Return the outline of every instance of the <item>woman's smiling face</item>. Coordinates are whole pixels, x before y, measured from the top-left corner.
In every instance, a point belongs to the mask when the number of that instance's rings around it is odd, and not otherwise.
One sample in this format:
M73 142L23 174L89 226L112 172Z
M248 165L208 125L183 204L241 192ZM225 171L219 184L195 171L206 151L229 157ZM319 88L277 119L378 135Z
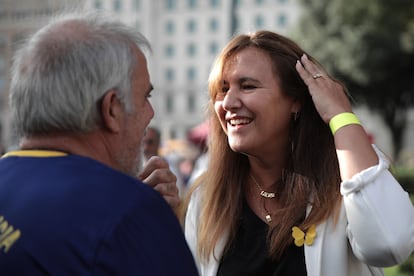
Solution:
M241 152L258 157L278 152L279 148L288 146L289 136L289 129L293 114L299 110L298 103L281 91L280 81L275 72L268 54L261 50L253 47L248 47L230 57L224 65L221 83L221 89L217 94L214 105L214 109L227 136L230 147L237 152Z

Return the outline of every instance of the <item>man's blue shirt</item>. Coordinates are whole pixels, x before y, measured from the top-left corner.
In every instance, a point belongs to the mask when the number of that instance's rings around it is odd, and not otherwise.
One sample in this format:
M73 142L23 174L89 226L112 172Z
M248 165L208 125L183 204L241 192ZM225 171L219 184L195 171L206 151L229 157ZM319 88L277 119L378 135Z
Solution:
M195 264L184 238L181 227L172 210L161 196L150 187L131 177L110 168L92 159L75 155L68 155L60 157L21 157L13 156L0 159L0 275L181 275L197 275Z

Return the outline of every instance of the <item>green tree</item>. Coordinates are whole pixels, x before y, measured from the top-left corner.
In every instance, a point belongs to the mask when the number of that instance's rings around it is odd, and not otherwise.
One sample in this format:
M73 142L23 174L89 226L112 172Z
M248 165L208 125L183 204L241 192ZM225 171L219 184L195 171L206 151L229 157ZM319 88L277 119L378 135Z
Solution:
M412 0L301 0L303 5L303 15L296 30L291 35L327 68L329 72L345 83L357 103L365 104L374 110L379 111L392 133L396 158L401 150L403 133L406 124L408 107L414 107L414 5Z

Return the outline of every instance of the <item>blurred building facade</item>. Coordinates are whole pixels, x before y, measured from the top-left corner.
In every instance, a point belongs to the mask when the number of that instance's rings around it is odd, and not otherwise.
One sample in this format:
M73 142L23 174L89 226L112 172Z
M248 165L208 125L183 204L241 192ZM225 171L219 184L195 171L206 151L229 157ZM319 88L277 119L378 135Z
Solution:
M16 142L10 130L10 121L7 102L9 85L9 71L11 63L11 57L17 43L29 33L41 26L49 16L59 10L76 8L108 11L116 15L127 24L134 27L148 38L153 48L153 53L149 58L149 65L151 80L155 88L151 101L156 112L152 125L160 128L163 140L178 139L185 139L189 130L204 120L208 96L207 83L210 67L217 53L235 33L242 33L262 29L267 29L288 35L300 17L301 8L298 0L70 0L0 0L0 114L1 118L0 137L7 148ZM390 155L393 151L390 135L380 118L366 109L358 109L357 112L369 132L375 137L375 141ZM413 140L414 134L414 113L410 112L404 145L410 156L414 156Z
M188 131L203 120L205 116L205 108L208 96L207 89L207 80L211 64L218 52L234 33L266 28L285 34L298 19L300 10L296 0L86 0L85 5L86 9L99 9L106 10L119 15L122 20L128 24L135 27L149 39L153 48L153 54L149 61L151 78L155 88L153 96L151 100L156 111L155 117L152 123L158 127L161 131L163 139L182 139L186 137Z
M2 127L1 138L8 147L14 142L10 129L10 119L7 107L9 71L13 50L16 44L29 33L40 27L50 15L57 11L77 6L86 9L105 10L116 15L127 24L135 27L149 39L153 48L153 53L149 58L151 80L155 88L152 101L156 114L152 123L161 130L163 139L184 139L191 128L203 121L205 117L205 109L208 96L207 89L207 80L211 64L218 52L234 33L252 31L259 29L269 29L285 34L298 19L300 10L296 0L79 0L75 1L55 0L0 0L0 100Z
M63 0L0 0L0 119L0 141L5 147L9 147L16 143L11 130L10 121L10 112L8 112L8 95L10 75L10 69L12 61L12 55L17 45L28 35L45 23L50 16L56 12L63 9L70 9L79 5L82 0L73 0L69 1Z

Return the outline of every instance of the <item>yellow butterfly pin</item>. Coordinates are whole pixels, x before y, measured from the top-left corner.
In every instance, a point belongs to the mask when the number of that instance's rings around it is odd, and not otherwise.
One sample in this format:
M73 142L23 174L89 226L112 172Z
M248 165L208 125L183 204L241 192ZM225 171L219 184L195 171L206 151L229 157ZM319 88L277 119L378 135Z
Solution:
M316 236L316 227L315 225L311 225L311 227L307 230L306 235L299 227L295 226L292 229L292 237L294 238L294 242L296 246L300 247L304 245L305 244L309 246L313 244L314 239Z

